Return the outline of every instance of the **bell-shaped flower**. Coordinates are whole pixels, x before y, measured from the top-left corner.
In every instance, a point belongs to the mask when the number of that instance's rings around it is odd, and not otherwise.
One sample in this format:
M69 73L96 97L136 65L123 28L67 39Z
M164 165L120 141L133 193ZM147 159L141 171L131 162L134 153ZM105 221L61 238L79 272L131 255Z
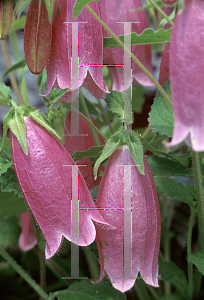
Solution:
M24 49L26 62L29 68L32 73L37 74L41 73L45 66L47 62L49 56L51 44L52 36L52 24L50 24L47 10L45 0L32 0L29 5L25 24L24 33Z
M154 286L158 286L158 256L160 241L160 232L161 224L159 203L153 177L149 166L144 156L144 167L145 175L140 174L130 154L128 145L118 147L108 160L105 171L101 180L97 196L96 204L105 220L116 229L109 229L96 223L96 240L99 253L101 269L100 277L98 282L102 279L106 271L114 287L123 292L129 290L134 284L139 271L146 283ZM127 206L127 202L131 199L130 203ZM125 249L129 249L126 253L124 253ZM129 224L129 231L127 224ZM127 271L128 266L130 267Z
M64 130L65 139L64 141L64 145L65 149L69 152L70 155L77 151L85 151L89 149L89 147L95 146L95 142L89 125L88 123L83 117L79 116L79 134L82 136L71 136ZM77 165L82 165L78 167L80 168L79 169L82 174L84 179L87 184L89 189L91 189L96 186L100 184L101 177L99 177L99 172L105 169L101 165L98 171L98 176L96 180L94 180L93 168L91 165L93 162L89 159L91 158L85 158L77 162ZM71 134L71 111L67 116L65 120L65 125L70 134ZM104 141L102 137L98 134L97 133L101 145L104 145ZM94 124L98 129L98 127L94 119L92 118Z
M119 1L115 0L110 1L106 0L100 0L99 5L101 18L116 35L124 35L124 23L117 23L120 22L136 22L132 24L132 32L136 32L137 34L141 34L144 29L149 28L149 23L145 11L133 12L130 10L135 10L142 7L141 0L128 0L130 1L122 0ZM133 79L137 80L140 84L148 86L154 85L149 78L139 67L133 60L132 63L132 78L131 75L131 71L127 68L123 69L124 59L124 50L120 48L104 48L104 60L107 65L118 65L117 67L113 66L109 66L109 73L111 78L113 90L123 91L129 88L131 84ZM148 69L150 73L154 73L153 72L151 61L151 45L132 45L132 52L141 63ZM110 34L103 28L104 37L110 37ZM127 34L131 32L126 32Z
M95 239L96 234L94 225L91 219L107 224L100 214L98 210L89 210L89 208L94 208L95 206L87 186L80 172L69 154L60 142L53 135L31 118L25 117L24 119L26 127L26 134L28 149L28 156L24 153L15 135L11 131L11 149L13 162L17 178L23 194L35 217L45 237L47 243L45 253L47 259L54 255L58 250L64 237L81 246L86 246L92 243ZM77 235L76 234L76 225L78 226ZM75 203L79 203L78 209ZM73 230L75 232L73 237Z
M26 251L30 250L37 244L37 240L32 226L28 212L26 212L21 214L21 233L19 239L19 247L22 251Z
M85 87L96 97L101 98L105 98L106 94L108 91L103 79L102 65L103 61L103 43L102 28L98 21L90 14L86 8L82 9L81 13L77 18L73 18L73 8L76 1L74 0L59 0L60 11L57 17L53 20L52 29L52 39L51 50L47 66L47 95L56 81L60 89L69 88L74 90L81 86L84 82ZM94 2L89 4L96 14L99 15L98 4ZM79 22L77 32L73 31L73 24L70 22ZM77 51L77 47L79 47L78 52L78 57L72 60L72 54ZM57 8L56 2L54 5L54 15L56 14ZM77 80L79 84L75 84Z
M204 37L203 31L204 21L204 2L201 0L185 0L184 5L183 12L179 15L176 16L171 36L169 55L171 89L173 102L174 118L174 128L172 141L167 145L170 147L178 144L185 140L189 146L191 146L194 151L204 151L204 87L203 83L204 77L204 61L203 57L204 45L203 41Z

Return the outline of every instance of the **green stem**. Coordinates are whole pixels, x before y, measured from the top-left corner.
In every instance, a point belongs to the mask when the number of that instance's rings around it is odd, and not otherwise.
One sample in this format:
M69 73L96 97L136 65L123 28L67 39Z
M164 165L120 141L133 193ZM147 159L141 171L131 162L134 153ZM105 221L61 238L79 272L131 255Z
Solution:
M110 29L96 14L87 4L85 6L87 9L97 20L109 33L115 40L130 56L133 60L142 70L151 80L155 85L161 93L171 108L173 108L172 102L162 87L152 75L143 65L131 52L122 42Z
M91 122L90 121L84 114L79 111L69 104L62 101L58 101L61 102L62 102L62 103L70 108L76 112L88 122L89 124L90 125L102 136L105 141L107 141L107 137L103 135L97 127Z
M23 105L24 103L22 96L17 83L13 72L10 72L9 75L11 80L12 86L14 90L19 101L19 103ZM11 66L10 59L8 53L6 42L7 41L3 40L1 42L1 46L2 50L6 63L7 68L9 68Z
M104 108L100 101L100 99L97 99L99 107L103 114L104 118L110 129L110 131L113 135L114 134L114 130L113 129L110 121L107 115L107 113Z
M39 245L40 241L40 236L39 231L37 227L35 218L29 206L27 204L27 207L31 222L38 244L38 250L40 265L40 285L43 290L47 289L46 288L46 268L45 259L45 255L43 251L40 247Z
M174 24L164 12L155 2L154 0L148 0L160 13L169 23L172 27Z
M26 82L25 76L21 76L21 75L23 71L22 69L18 69L17 72L18 80L20 88L21 93L23 98L24 104L28 104L28 98ZM9 36L13 50L14 56L15 56L15 60L17 61L21 59L21 57L18 45L16 36L15 31L10 31Z
M200 160L199 153L196 152L192 150L191 153L193 169L194 174L195 188L196 196L196 200L198 211L198 218L199 234L201 238L201 242L202 250L204 250L204 206L204 197L203 192L202 177L200 164Z
M41 298L45 300L49 300L49 298L48 294L44 292L44 291L30 276L19 264L6 252L2 246L0 246L0 253L3 258L14 268L26 282L36 291Z
M2 154L4 155L7 160L11 161L12 159L5 153L6 152L2 150Z
M84 98L82 92L80 92L80 99L82 100L81 102L83 106L85 113L86 117L88 118L91 123L93 123L88 109ZM96 146L100 146L101 145L97 134L95 130L94 130L92 126L90 126L90 129L92 133L95 143Z
M190 299L194 298L193 297L193 264L194 263L190 262L191 251L192 237L192 233L194 222L195 217L197 212L195 209L191 209L191 215L189 224L188 235L187 248L187 252L188 270L188 280L189 282L188 287L188 291Z
M83 250L88 264L91 276L94 280L98 280L99 276L99 267L97 262L95 258L93 252L92 254L91 250L89 246L85 247L83 247Z

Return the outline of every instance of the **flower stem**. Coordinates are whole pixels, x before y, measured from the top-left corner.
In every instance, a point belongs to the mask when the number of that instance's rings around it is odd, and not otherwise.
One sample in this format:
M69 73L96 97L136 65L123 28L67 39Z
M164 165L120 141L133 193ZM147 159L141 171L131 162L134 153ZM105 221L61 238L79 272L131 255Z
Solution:
M95 258L93 253L91 251L89 246L85 247L83 247L83 250L86 258L87 264L88 264L91 276L94 280L98 280L99 276L99 267L97 262Z
M88 118L91 123L93 123L88 109L83 95L81 91L80 93L80 97L82 101L81 103L82 103L85 113L86 117ZM96 146L100 146L101 145L97 134L93 127L91 125L90 128L95 142Z
M19 103L23 105L24 103L22 96L17 83L14 75L13 72L10 72L9 75L11 80L12 86L16 94L19 101ZM7 41L3 40L1 42L1 46L2 50L6 63L7 68L9 68L11 66L10 59L8 53L6 42Z
M204 205L204 197L203 192L202 177L200 163L200 154L192 150L191 153L192 162L194 175L195 187L196 196L196 200L198 211L198 219L199 233L201 240L201 244L203 251L204 249Z
M91 122L93 121L91 121L82 113L69 104L64 102L65 101L60 101L58 102L62 102L62 103L70 108L76 112L82 117L90 124L88 125L91 125L95 130L96 131L102 136L105 141L107 141L107 137L101 133L99 129Z
M38 294L41 298L45 300L49 300L49 298L48 294L44 292L44 291L30 276L13 258L6 252L2 246L0 246L0 253L1 255L21 276Z
M87 3L85 6L87 9L97 20L109 33L115 40L130 56L133 60L142 70L151 80L155 85L161 93L171 108L173 108L172 102L162 87L152 75L143 65L131 52L114 33L110 29L97 15L88 5Z
M191 215L189 224L188 235L187 248L187 252L188 270L188 280L189 282L188 287L189 299L192 299L193 295L193 266L192 262L188 261L190 260L191 252L192 234L193 226L195 217L197 212L196 210L191 208Z
M160 13L169 23L172 27L174 24L164 12L157 4L154 0L148 0Z

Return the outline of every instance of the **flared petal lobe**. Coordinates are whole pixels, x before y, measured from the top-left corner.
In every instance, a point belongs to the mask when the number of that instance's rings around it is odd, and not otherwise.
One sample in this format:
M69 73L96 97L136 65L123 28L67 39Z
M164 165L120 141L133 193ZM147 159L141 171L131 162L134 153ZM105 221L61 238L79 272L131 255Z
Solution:
M79 116L79 134L85 134L82 136L69 136L67 132L65 131L64 130L65 138L64 146L67 151L68 151L70 155L77 151L85 151L89 149L89 147L95 146L95 142L91 131L88 123L83 117ZM98 176L96 180L94 180L93 167L91 167L92 162L89 158L85 158L77 162L77 165L85 165L83 166L79 166L79 170L80 170L86 183L87 183L89 189L91 189L96 186L99 185L101 178L99 175L99 172L104 170L103 166L100 166L98 172ZM65 126L71 135L71 113L69 113L66 118L65 122ZM98 135L99 140L102 146L105 144L103 139L102 137ZM94 119L92 117L92 120L95 126L98 127Z
M83 208L95 207L87 186L79 170L78 173L78 182L74 182L75 180L72 176L72 166L75 166L74 162L71 157L63 146L53 135L48 132L40 125L30 118L24 118L26 126L26 134L29 154L25 155L15 135L11 132L11 148L13 161L15 170L22 192L36 219L46 239L46 257L47 259L54 255L58 250L64 237L71 241L71 229L72 225L71 220L71 200L73 195L72 188L73 184L78 185L79 217L79 235L77 240L72 241L81 246L86 246L93 242L95 238L95 228L91 219L100 222L104 221L98 210L88 210Z
M128 146L123 146L115 151L108 160L105 171L100 184L97 196L96 204L105 220L111 225L117 228L112 230L107 230L106 226L100 226L100 224L96 224L96 238L101 264L101 270L100 281L102 278L105 270L115 288L123 292L129 290L134 284L139 271L143 279L149 284L154 286L158 286L158 256L160 241L160 232L161 224L159 204L156 190L152 174L148 164L144 156L145 175L140 174L130 154ZM129 258L132 265L132 271L129 278L125 277L123 272L124 264L124 229L123 231L124 221L123 208L125 199L124 190L127 183L127 179L124 175L124 165L132 165L131 170L132 175L128 180L132 180L131 191L132 198L131 201L131 212L130 217L132 221L131 231L129 233L132 237L131 249Z
M19 239L19 247L22 251L26 251L30 250L37 244L37 240L32 226L28 212L26 212L21 214L21 229L22 227L21 233Z
M117 22L134 22L132 25L132 32L141 33L144 29L149 28L148 20L145 11L135 12L130 11L135 10L142 7L140 0L114 0L110 1L106 0L100 0L99 3L101 18L117 36L120 35L124 35L124 25ZM115 48L112 49L108 48L104 48L104 60L106 64L115 65L113 64L121 65L116 67L110 66L109 68L109 72L112 82L112 89L114 90L123 91L129 88L132 82L133 77L141 84L149 86L153 85L152 81L149 78L137 65L133 60L132 65L132 78L130 71L128 74L124 74L123 68L122 66L124 63L123 59L124 51L123 49ZM151 61L151 45L132 45L132 52L149 71L153 74L153 71ZM103 28L104 37L110 37L110 34ZM123 74L127 76L124 77L124 83L123 80Z
M204 151L204 82L204 55L204 33L203 29L204 23L204 2L201 0L186 0L184 3L184 8L182 13L176 16L171 36L169 55L170 69L170 77L174 115L174 126L173 137L171 143L167 144L169 147L174 146L180 143L184 140L196 151Z
M73 90L81 86L85 80L88 90L100 99L101 95L104 99L108 90L103 79L102 65L103 59L103 43L102 28L98 21L90 14L86 8L83 8L79 17L73 19L73 8L76 1L74 0L59 0L60 12L56 19L53 21L52 43L50 56L47 65L47 91L46 95L49 93L56 79L58 84L61 89L70 87ZM76 88L72 80L72 66L71 62L72 56L72 44L77 37L79 46L78 53L78 61L80 66L78 69L79 73L78 76L78 85ZM72 26L71 22L80 22L78 25L78 36L72 36ZM96 14L99 15L98 4L94 2L89 4ZM54 13L56 12L57 7L55 2Z

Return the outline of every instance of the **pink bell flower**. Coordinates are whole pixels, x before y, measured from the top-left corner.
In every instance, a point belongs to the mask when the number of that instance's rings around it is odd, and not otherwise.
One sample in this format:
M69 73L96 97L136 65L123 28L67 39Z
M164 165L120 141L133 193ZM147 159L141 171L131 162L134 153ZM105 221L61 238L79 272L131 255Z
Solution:
M176 16L171 36L169 55L170 69L170 78L174 115L174 126L173 137L170 143L167 144L168 147L176 146L184 140L195 151L204 151L204 90L203 79L204 61L203 56L204 46L203 42L204 36L203 32L204 20L204 2L201 0L186 0L184 3L184 8L182 13Z
M89 147L95 146L95 142L90 128L88 123L83 117L79 116L79 134L86 134L83 136L69 136L67 132L64 129L65 138L64 145L65 149L69 152L70 155L77 151L85 151L89 149ZM77 165L85 165L83 166L79 166L79 169L82 174L84 179L87 184L88 188L91 189L96 186L99 185L101 178L99 175L99 172L104 170L103 166L100 166L98 172L98 176L96 180L94 180L93 167L90 165L93 163L89 158L85 158L77 162ZM67 116L65 120L65 125L70 134L71 134L71 111ZM98 134L99 142L100 140L101 145L104 145L105 143L102 137ZM98 127L94 119L92 118L94 124L98 129Z
M131 10L135 10L143 6L139 0L119 0L121 1L114 0L110 1L106 0L100 0L99 5L101 18L116 35L124 35L124 23L120 24L115 22L125 21L130 22L140 22L138 23L132 24L132 32L141 33L144 29L149 28L149 23L145 11L131 12ZM128 74L124 74L122 65L124 64L123 59L124 54L124 50L119 48L104 48L104 60L106 64L114 64L121 65L121 67L114 67L112 66L108 67L112 83L112 89L117 90L122 92L130 87L133 79L134 79L143 85L149 86L153 85L152 81L149 78L139 67L133 60L132 63L132 78L131 73L127 70ZM151 61L151 45L132 45L132 52L141 63L153 74L153 71ZM103 28L104 37L110 37L110 34ZM123 73L124 75L125 82L123 82Z
M35 217L45 237L47 243L45 253L47 259L53 256L58 250L64 237L81 246L86 246L92 243L95 239L96 231L93 223L91 219L107 224L95 206L87 186L79 170L77 180L73 175L73 169L76 170L75 164L68 152L58 140L44 128L31 118L25 117L24 119L26 127L26 136L28 147L28 156L24 153L15 135L11 131L11 149L13 162L17 178L23 194ZM73 225L71 218L77 219L77 216L74 216L72 199L74 191L77 195L79 206L78 237L72 238L71 232ZM76 192L74 186L79 188ZM91 210L86 208L94 208Z
M106 94L109 92L104 82L102 69L103 55L103 43L102 28L98 21L90 14L86 8L82 9L81 13L77 18L73 18L73 8L76 1L74 0L59 0L60 12L55 20L53 20L52 29L52 37L51 50L47 65L47 91L46 96L48 94L55 83L62 89L70 87L69 88L73 90L79 87L84 83L85 87L96 97L101 98L105 98ZM78 77L78 87L72 88L73 85L72 80L72 66L71 61L72 55L71 53L73 40L77 38L77 36L72 35L72 26L71 22L81 22L78 26L78 43L79 47L78 58L80 67L78 69L79 72ZM89 4L96 14L99 15L98 4L94 2ZM56 2L54 5L54 15L56 14L57 8Z
M106 271L114 287L122 292L124 292L132 288L139 271L146 283L156 287L158 286L158 257L160 242L161 221L159 203L153 177L149 166L144 156L144 165L145 175L140 174L130 154L128 145L118 147L110 157L107 163L105 171L101 180L97 196L96 204L105 220L117 229L109 229L96 223L96 240L99 253L101 269L99 281L97 283L101 281ZM131 179L131 210L132 214L130 231L127 236L132 239L130 256L128 258L131 263L131 277L125 278L124 273L124 243L125 227L124 223L123 210L125 199L125 186ZM124 165L132 165L130 178L125 178Z
M37 240L32 226L28 212L26 212L21 214L21 229L22 227L21 233L19 239L19 248L23 251L27 251L32 249L37 244Z

